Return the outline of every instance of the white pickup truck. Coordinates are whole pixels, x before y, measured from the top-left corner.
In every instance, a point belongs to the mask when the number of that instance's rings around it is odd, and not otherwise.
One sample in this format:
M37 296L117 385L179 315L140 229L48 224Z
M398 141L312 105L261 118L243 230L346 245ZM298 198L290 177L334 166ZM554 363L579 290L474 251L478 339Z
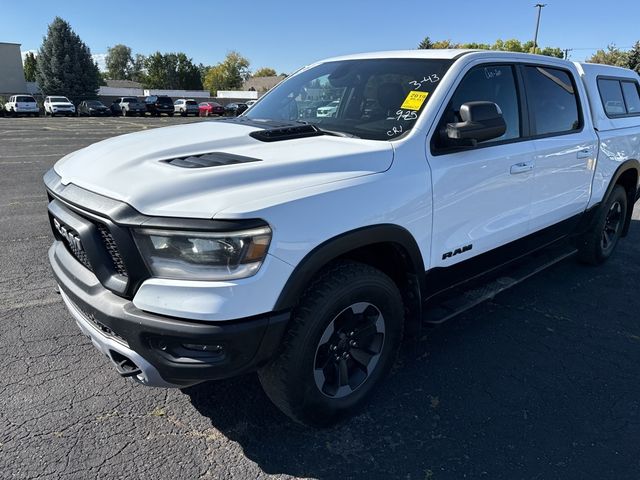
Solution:
M307 424L326 425L357 409L391 368L402 340L414 338L423 319L437 310L437 299L496 268L563 244L574 246L581 261L597 265L607 259L630 227L632 207L639 197L640 147L640 100L638 75L630 70L532 55L489 51L423 50L373 53L329 59L301 69L266 95L242 116L146 131L105 140L64 157L44 177L50 200L48 209L55 240L48 254L63 299L80 328L113 363L119 373L151 386L184 386L256 370L268 397L291 418ZM335 115L318 117L314 104L336 102Z

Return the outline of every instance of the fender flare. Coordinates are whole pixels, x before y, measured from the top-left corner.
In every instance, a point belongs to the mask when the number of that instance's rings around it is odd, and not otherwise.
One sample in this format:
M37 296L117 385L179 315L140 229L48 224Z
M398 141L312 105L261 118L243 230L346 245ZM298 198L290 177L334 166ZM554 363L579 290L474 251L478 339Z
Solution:
M638 179L640 179L640 161L633 159L626 160L619 166L611 177L608 187L603 196L599 206L601 206L611 193L621 176L626 172L630 170L635 170ZM637 182L635 187L636 191L631 193L628 198L628 209L622 234L623 236L627 235L630 227L631 219L633 212L633 206L640 192Z
M424 289L424 265L421 252L412 234L403 227L392 224L379 224L364 227L349 231L327 240L316 247L303 258L297 265L287 281L276 302L274 310L279 311L293 308L313 277L330 262L350 252L359 248L382 243L391 243L401 247L406 254L408 267L413 271L408 272L415 274L418 280L420 292Z

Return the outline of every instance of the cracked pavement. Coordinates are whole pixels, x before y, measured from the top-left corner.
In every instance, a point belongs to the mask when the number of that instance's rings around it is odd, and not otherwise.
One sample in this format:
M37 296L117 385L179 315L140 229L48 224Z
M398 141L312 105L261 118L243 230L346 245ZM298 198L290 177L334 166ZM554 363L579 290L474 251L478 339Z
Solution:
M100 479L353 478L453 479L470 478L510 479L637 479L640 475L640 387L637 382L640 359L640 208L636 207L630 235L620 243L614 258L600 268L586 267L568 259L429 332L420 355L403 354L390 377L362 413L346 423L327 430L313 430L294 425L270 404L253 375L176 390L145 388L120 377L77 328L56 292L45 254L51 241L42 176L62 155L112 135L199 119L155 119L0 118L0 479Z

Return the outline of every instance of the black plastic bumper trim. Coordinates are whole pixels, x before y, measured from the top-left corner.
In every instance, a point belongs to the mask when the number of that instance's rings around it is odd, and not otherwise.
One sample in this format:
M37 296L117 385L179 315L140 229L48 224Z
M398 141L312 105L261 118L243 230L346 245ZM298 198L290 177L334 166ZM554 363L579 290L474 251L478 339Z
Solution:
M267 362L276 354L290 317L289 312L274 312L253 317L221 322L209 322L181 319L149 313L136 308L131 301L119 297L103 287L94 275L77 263L61 242L57 240L49 251L49 259L58 284L65 294L81 311L89 313L98 321L126 340L130 348L150 363L165 381L179 385L188 385L204 381L226 378L252 371ZM224 355L209 360L200 358L172 360L166 353L158 349L158 340L165 344L181 345L185 343L222 345Z

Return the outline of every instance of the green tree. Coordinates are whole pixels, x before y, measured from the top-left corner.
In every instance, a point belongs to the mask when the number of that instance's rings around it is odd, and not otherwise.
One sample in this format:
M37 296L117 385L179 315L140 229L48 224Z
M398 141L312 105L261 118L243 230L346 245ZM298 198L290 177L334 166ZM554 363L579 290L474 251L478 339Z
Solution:
M25 79L28 82L35 82L36 80L37 65L37 61L35 56L33 52L28 52L25 57L23 66Z
M90 50L72 29L68 22L57 16L49 26L47 34L37 56L37 66L36 79L42 91L47 95L64 95L76 102L85 98L95 97L101 81L100 73L97 65L92 59Z
M242 88L243 82L249 77L249 60L242 56L237 52L233 51L228 53L224 61L208 69L205 75L204 82L204 87L210 91L212 95L216 95L217 90L237 90Z
M145 83L146 81L146 66L145 68L146 57L141 54L136 54L133 60L132 68L131 73L131 80L136 82Z
M192 59L187 57L185 53L168 53L164 54L156 52L145 59L145 64L146 74L144 79L144 83L147 88L154 89L176 89L199 90L203 89L201 76L199 68L193 63Z
M640 74L640 41L637 41L632 48L628 53L628 58L627 67L635 71Z
M226 74L222 65L219 64L208 68L203 81L205 89L209 90L212 96L216 96L218 90L228 90L227 83Z
M563 59L564 57L564 52L563 50L559 48L546 47L538 51L538 55L539 54L547 56L559 58Z
M110 79L119 80L130 80L133 72L134 62L132 55L131 48L122 44L118 44L108 48L108 52L106 58L107 77Z
M615 46L615 44L608 45L606 50L597 50L596 53L586 60L589 63L596 63L617 66L624 67L628 66L629 55Z
M199 67L193 63L192 59L187 57L184 53L176 53L177 67L176 65L178 88L188 90L202 90L203 86L202 79Z
M268 67L262 67L253 73L253 77L263 77L276 76L277 74L276 70L272 68Z
M455 43L450 40L442 40L432 41L428 36L418 44L418 49L447 49L451 48L462 49L489 50L507 51L525 53L533 53L533 41L528 41L523 43L516 39L510 39L506 40L498 39L493 44L470 42L472 43ZM538 54L563 58L563 51L559 48L546 47L542 49L538 48Z
M419 44L417 48L420 49L431 49L435 47L433 47L433 43L431 40L429 36L426 36Z

